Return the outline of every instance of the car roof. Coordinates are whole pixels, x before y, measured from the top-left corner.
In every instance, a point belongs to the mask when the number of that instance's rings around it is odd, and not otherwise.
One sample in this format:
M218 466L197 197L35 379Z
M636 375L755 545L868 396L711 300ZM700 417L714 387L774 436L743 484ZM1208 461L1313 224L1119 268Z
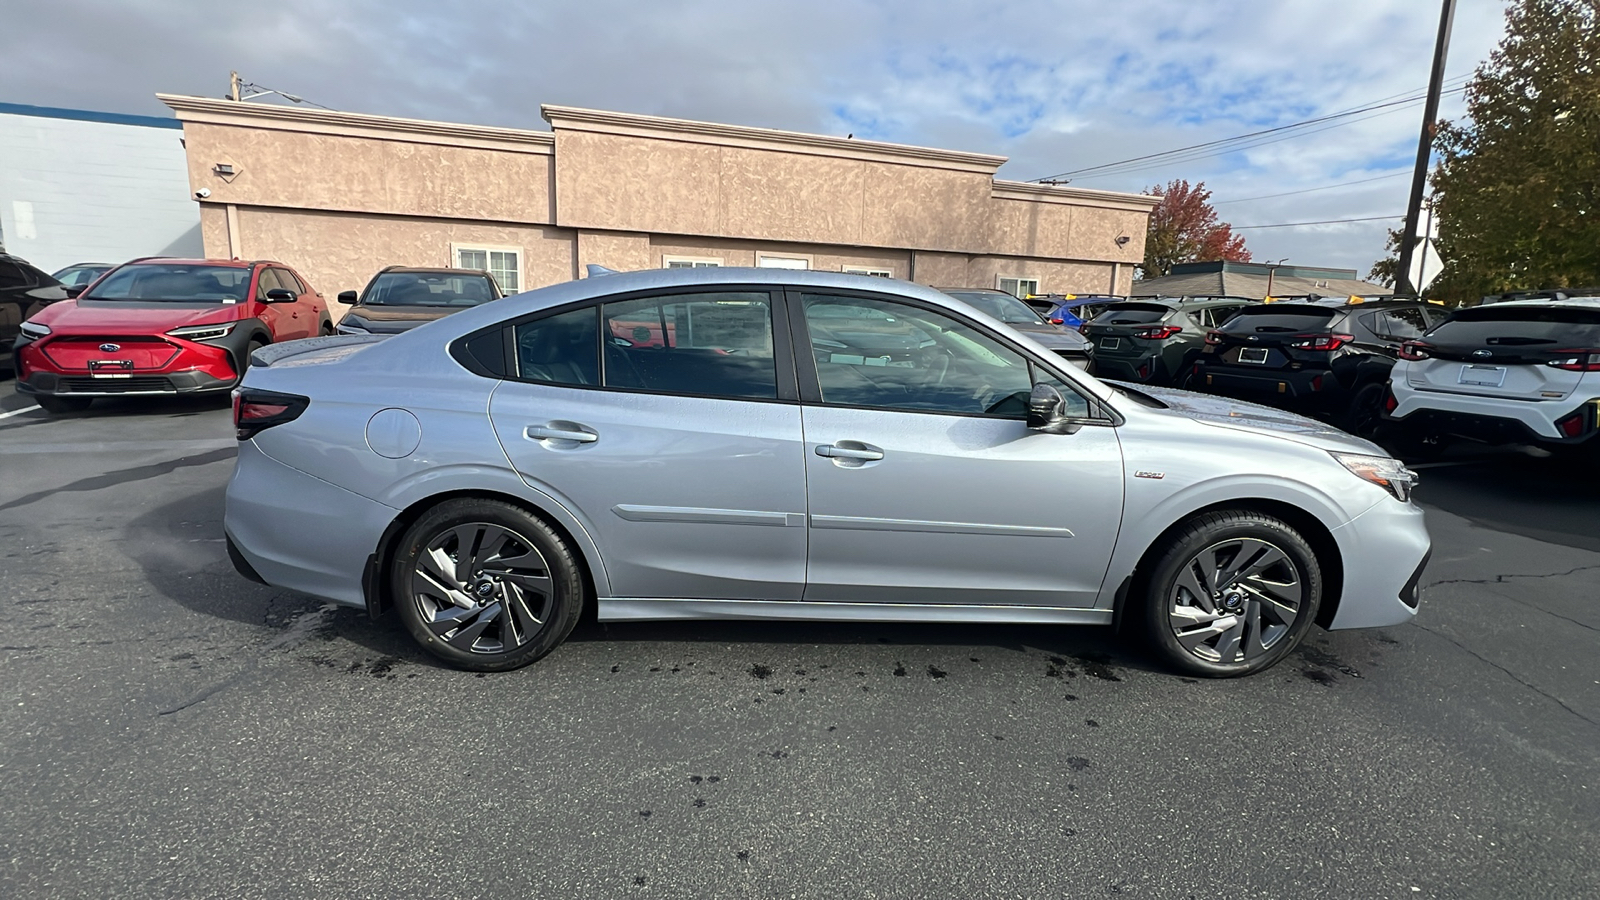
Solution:
M1560 299L1535 299L1503 301L1492 304L1480 304L1484 305L1492 305L1496 307L1547 307L1566 306L1591 309L1600 307L1600 297L1568 297Z
M379 274L399 273L404 274L441 274L481 276L488 277L489 273L483 270L445 267L424 267L390 266L379 270Z
M187 265L201 265L225 267L246 268L258 265L285 265L274 261L263 260L219 259L162 257L144 257L128 261L125 265L166 264Z

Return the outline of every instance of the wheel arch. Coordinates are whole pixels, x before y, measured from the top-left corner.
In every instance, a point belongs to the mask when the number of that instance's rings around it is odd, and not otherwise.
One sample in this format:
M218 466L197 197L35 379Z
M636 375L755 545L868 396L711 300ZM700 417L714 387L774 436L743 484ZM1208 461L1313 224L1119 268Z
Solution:
M405 531L430 509L441 503L457 499L476 499L498 501L520 508L539 519L558 534L577 557L584 590L584 616L592 616L596 607L598 585L605 576L599 565L598 552L589 541L581 538L561 517L522 496L492 490L476 489L456 489L420 498L401 510L383 532L374 552L369 558L363 572L362 587L369 616L379 618L390 610L389 564Z
M1150 569L1167 540L1194 518L1210 513L1229 511L1254 512L1280 519L1300 533L1316 555L1323 579L1323 594L1316 621L1319 626L1327 628L1334 619L1341 601L1344 582L1344 566L1342 554L1331 531L1315 514L1286 501L1259 497L1218 501L1195 509L1177 518L1144 547L1131 573L1124 579L1115 596L1114 621L1121 625L1125 605L1131 597L1140 597L1147 584Z

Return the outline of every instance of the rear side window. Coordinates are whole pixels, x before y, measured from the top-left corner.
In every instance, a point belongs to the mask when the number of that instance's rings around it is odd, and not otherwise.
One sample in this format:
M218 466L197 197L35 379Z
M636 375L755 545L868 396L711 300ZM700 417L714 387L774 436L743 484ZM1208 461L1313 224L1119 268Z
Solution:
M1319 332L1329 330L1334 319L1343 315L1341 310L1308 306L1292 307L1277 305L1244 308L1223 324L1220 330L1226 333L1259 333L1266 334Z
M1172 312L1172 307L1160 304L1125 303L1110 305L1094 318L1094 324L1108 324L1112 325L1131 324L1145 324L1159 321Z
M0 289L8 289L24 287L31 285L32 280L23 268L6 261L0 260Z
M756 399L777 399L777 383L770 294L751 292L694 293L605 303L600 310L606 386L690 395Z
M1394 339L1403 340L1418 338L1427 328L1427 321L1420 309L1410 308L1399 308L1370 313L1362 317L1363 323L1371 330L1377 334Z
M600 385L598 307L587 307L522 323L514 327L518 378L529 381L578 386L595 386ZM492 354L492 346L483 349Z
M1600 347L1600 310L1569 307L1512 307L1496 305L1459 311L1427 334L1429 342L1482 346L1546 346L1552 349L1576 349Z

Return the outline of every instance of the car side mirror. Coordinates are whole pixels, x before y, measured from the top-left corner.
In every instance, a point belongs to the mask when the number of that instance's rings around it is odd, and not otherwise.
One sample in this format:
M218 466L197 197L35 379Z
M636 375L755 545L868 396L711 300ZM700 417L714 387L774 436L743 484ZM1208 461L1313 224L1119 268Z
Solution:
M88 286L87 284L76 284L74 285L64 285L63 287L66 298L71 299L76 298L83 293Z
M298 299L297 295L291 290L280 288L267 290L266 297L266 302L270 303L277 302L293 302Z
M1085 424L1083 419L1067 415L1065 399L1058 389L1051 385L1040 383L1033 386L1029 399L1026 423L1029 429L1051 434L1073 434Z
M355 305L358 301L358 296L356 291L352 290L340 291L337 297L337 301L344 304Z

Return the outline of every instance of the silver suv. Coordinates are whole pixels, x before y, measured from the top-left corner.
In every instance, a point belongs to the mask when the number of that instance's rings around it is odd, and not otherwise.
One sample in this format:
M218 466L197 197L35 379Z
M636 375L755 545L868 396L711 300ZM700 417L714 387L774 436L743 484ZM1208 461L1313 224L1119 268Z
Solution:
M708 618L1127 625L1173 668L1214 677L1261 671L1286 655L1313 625L1352 629L1409 621L1430 543L1408 471L1376 446L1299 416L1196 394L1107 385L970 305L929 288L868 277L765 269L699 268L591 277L468 309L393 337L333 337L259 350L234 405L241 446L224 517L231 558L244 576L400 618L425 649L465 669L506 670L534 661L560 643L589 604L602 620Z
M1554 300L1509 301L1460 310L1417 340L1404 344L1390 378L1390 395L1386 400L1387 422L1409 448L1421 451L1439 448L1455 436L1491 443L1530 443L1557 450L1600 449L1596 420L1600 409L1600 297Z

